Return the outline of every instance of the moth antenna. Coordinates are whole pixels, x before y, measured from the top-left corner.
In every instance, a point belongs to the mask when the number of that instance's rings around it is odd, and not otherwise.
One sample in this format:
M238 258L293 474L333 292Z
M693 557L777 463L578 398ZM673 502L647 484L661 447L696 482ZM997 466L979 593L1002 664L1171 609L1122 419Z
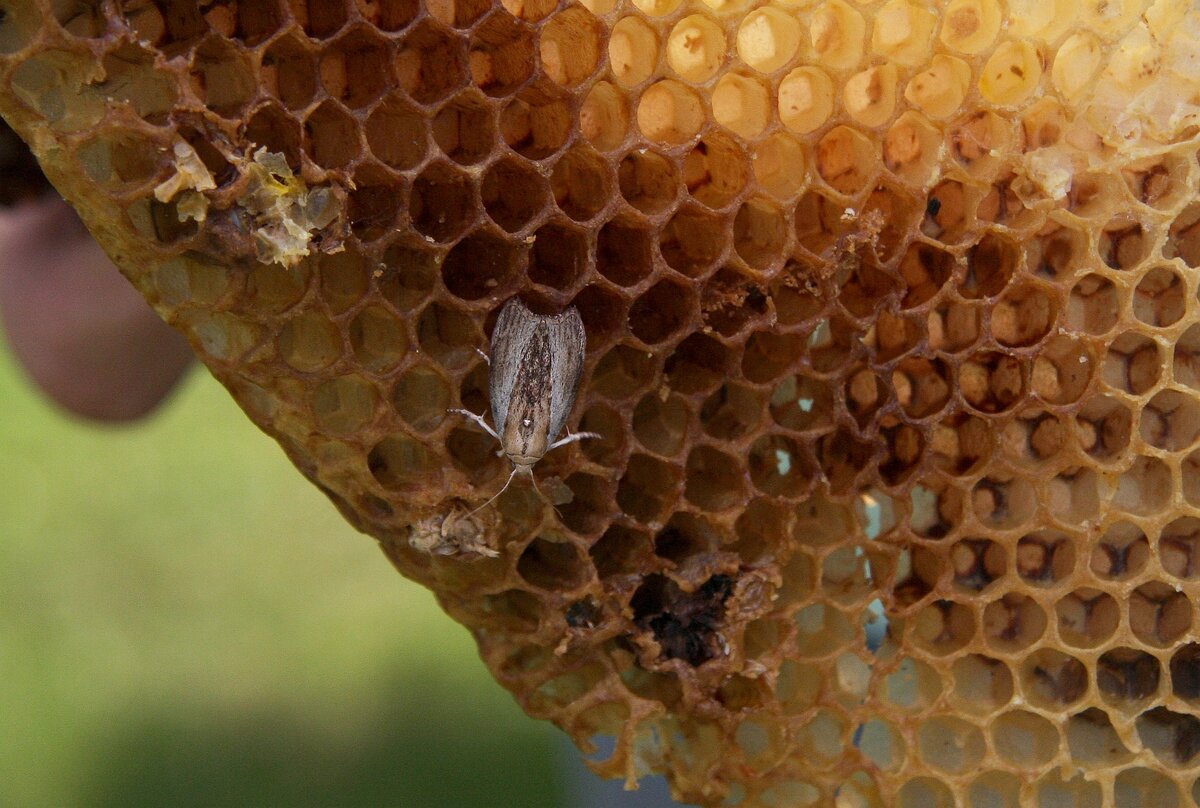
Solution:
M499 491L488 500L480 506L466 514L463 518L468 518L488 506L507 490L516 475L518 471L518 467L514 466L510 475L504 486ZM535 488L536 491L536 483Z
M555 504L541 492L536 483L536 478L533 473L532 468L529 468L529 475L531 483L535 491L542 500L551 506L558 516L561 522L562 518L562 515ZM516 471L514 467L514 475Z

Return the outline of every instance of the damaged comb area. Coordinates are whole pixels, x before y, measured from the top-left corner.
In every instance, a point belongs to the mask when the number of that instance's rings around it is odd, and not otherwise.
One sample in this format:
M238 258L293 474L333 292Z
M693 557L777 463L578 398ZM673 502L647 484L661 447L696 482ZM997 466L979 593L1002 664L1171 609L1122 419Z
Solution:
M0 0L0 111L133 283L179 329L252 418L405 575L424 583L476 638L485 664L530 714L556 722L587 752L607 737L615 751L590 765L609 777L665 774L681 801L728 808L1179 807L1200 803L1200 305L1199 12L1185 0L1103 2L600 0L96 1ZM587 328L588 357L572 428L603 437L550 452L534 471L545 501L523 480L475 515L511 471L489 437L446 409L487 410L485 346L501 305L516 294L541 314L576 305Z

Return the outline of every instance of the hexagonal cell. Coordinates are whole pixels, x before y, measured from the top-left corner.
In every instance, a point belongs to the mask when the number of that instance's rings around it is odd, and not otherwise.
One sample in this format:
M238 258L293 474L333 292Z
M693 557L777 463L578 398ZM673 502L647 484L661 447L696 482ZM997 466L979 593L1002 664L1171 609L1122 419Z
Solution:
M467 56L464 42L432 22L423 21L405 36L394 59L394 66L399 87L419 104L431 104L449 97L465 83L468 77Z
M1056 531L1044 530L1029 534L1019 540L1015 556L1016 569L1022 580L1037 586L1054 586L1072 576L1075 564L1075 545L1076 539Z
M319 69L322 82L329 96L340 100L348 106L356 109L369 105L394 84L391 73L392 55L390 43L369 27L357 27L325 46L320 58Z
M1137 710L1157 694L1161 676L1161 667L1157 658L1139 649L1127 648L1115 648L1102 654L1097 661L1095 671L1097 687L1104 701L1113 706L1129 710Z
M1089 588L1082 588L1065 596L1055 604L1059 637L1068 645L1079 648L1094 648L1105 642L1116 630L1120 621L1120 609L1115 599L1108 593Z
M711 208L718 209L724 207L740 194L747 181L747 172L744 153L734 142L722 135L711 135L699 141L683 161L684 182L689 193L698 201Z
M1119 736L1108 714L1097 708L1090 708L1068 719L1066 731L1068 747L1073 760L1090 767L1107 767L1120 764L1129 760L1132 755ZM1103 805L1099 793L1087 805ZM1098 792L1099 788L1098 784L1093 784Z
M712 91L711 106L713 120L744 139L754 139L769 125L772 115L772 106L769 86L756 76L730 72L722 76Z
M481 183L480 194L486 213L507 232L517 232L523 229L542 212L548 201L548 191L545 180L534 167L516 159L502 159L489 167Z
M445 163L434 163L425 169L413 182L408 208L413 227L435 241L444 242L452 241L474 222L477 213L474 189L468 176Z
M626 87L636 86L650 77L654 71L658 60L659 41L657 35L652 27L639 17L631 15L622 17L611 29L608 47L610 68L618 83Z
M1127 270L1135 268L1147 258L1153 245L1153 235L1145 232L1140 223L1129 224L1125 217L1116 217L1105 226L1100 235L1097 249L1102 261L1110 268L1120 270Z
M1184 209L1169 227L1167 237L1162 249L1163 257L1167 259L1178 257L1190 268L1200 268L1200 204L1193 203Z
M1002 412L1012 407L1025 396L1026 382L1023 375L1022 363L1016 356L990 351L973 355L959 367L959 388L965 400L974 408L984 413L995 413Z
M636 394L651 381L658 368L654 355L635 347L621 344L614 347L601 357L592 374L591 386L602 395L615 399L628 398Z
M1173 152L1165 155L1152 156L1125 166L1121 171L1122 176L1129 191L1139 202L1157 210L1172 210L1184 199L1188 192L1188 160L1182 155Z
M1011 765L1023 771L1033 770L1050 762L1059 752L1060 740L1058 732L1054 725L1044 717L1025 710L1014 710L998 717L989 725L993 747L1000 758Z
M704 274L720 260L726 248L725 239L725 230L719 218L698 207L686 206L676 213L660 232L659 250L666 263L674 269L691 277L698 277Z
M1145 534L1139 527L1129 522L1117 522L1109 527L1097 542L1092 551L1089 567L1094 574L1103 579L1114 580L1124 580L1138 575L1144 568L1150 555L1149 544Z
M779 435L764 435L749 448L748 459L751 483L761 492L769 496L796 499L806 492L814 476L797 444L789 438Z
M1162 360L1158 343L1148 336L1135 331L1126 331L1110 343L1104 360L1102 374L1104 382L1114 389L1139 396L1151 389L1158 383L1162 368Z
M521 251L505 239L485 230L470 233L449 251L442 265L442 276L445 287L452 294L464 300L477 300L496 294L498 290L507 288L515 275L519 272L522 261Z
M1001 545L986 539L965 539L955 543L951 548L949 558L953 582L956 587L972 593L977 593L985 590L1006 574L1007 562L1007 553Z
M708 334L694 333L680 343L666 361L663 371L671 388L685 394L704 393L714 389L729 376L734 353Z
M1071 328L1095 335L1106 333L1117 324L1120 314L1120 295L1112 281L1098 274L1088 274L1079 280L1072 289L1066 315L1066 324Z
M604 347L606 342L618 338L623 334L627 319L627 307L620 295L601 284L593 284L586 287L577 294L572 303L580 313L588 335L588 342L593 348ZM592 385L596 385L596 379L593 375Z
M499 123L500 134L505 143L518 154L530 160L540 160L552 155L565 146L570 137L573 121L572 114L564 102L537 98L531 96L529 101L519 98L513 100L501 111Z
M629 459L617 488L616 501L623 512L642 523L649 522L664 516L667 509L672 507L678 495L681 478L678 466L644 454L634 453Z
M1179 451L1189 448L1200 439L1200 404L1193 395L1176 390L1162 390L1147 403L1142 411L1139 426L1141 437L1150 445L1170 451Z
M517 571L521 578L533 586L548 590L569 590L578 586L587 576L586 567L577 548L571 543L539 537L533 540L525 549L517 563Z
M346 210L352 231L359 240L366 243L396 232L400 209L403 203L403 192L391 175L374 166L365 166L356 172L353 179L354 189L349 193Z
M304 150L313 162L322 167L331 169L344 168L357 158L361 150L361 137L356 121L341 105L334 101L325 101L312 112L305 121Z
M1001 156L1011 151L1014 134L1008 118L989 111L980 111L954 125L949 134L952 155L963 169L976 178L985 178L995 173L1001 166Z
M653 393L642 398L638 403L633 413L632 424L633 431L638 440L646 449L665 457L673 457L684 447L691 418L691 413L685 399L674 395L664 399Z
M841 193L852 196L866 189L873 181L880 167L880 148L870 137L847 126L838 126L826 133L817 144L816 168L823 180L832 188Z
M734 250L750 266L761 271L768 271L777 264L781 264L788 235L786 219L783 212L772 202L760 198L746 201L738 210L733 223Z
M269 152L283 155L289 167L298 172L301 166L301 148L302 134L300 126L293 116L276 104L268 103L258 108L245 124L244 135L247 141L257 147L266 148ZM257 148L250 148L249 152L257 151Z
M731 336L739 332L752 321L767 313L767 297L758 280L732 268L721 268L705 282L702 294L701 309L706 325L724 336Z
M883 140L883 153L884 165L899 178L910 185L923 186L937 169L942 137L940 130L918 113L910 111L900 116L898 120L890 126Z
M347 4L341 0L330 2L323 0L289 0L289 6L292 16L308 35L316 39L324 39L339 31L349 18Z
M431 474L435 474L439 463L425 445L401 432L382 439L372 448L367 457L368 468L374 478L382 487L391 491L404 491L427 485Z
M602 151L612 151L621 147L626 141L629 131L629 112L624 94L613 85L607 82L599 82L594 85L585 98L579 112L580 133L594 146Z
M801 432L830 426L833 409L832 394L827 385L810 378L798 376L789 376L776 386L770 400L770 411L776 423L786 429Z
M460 164L469 165L477 163L489 156L495 146L497 133L494 115L487 101L475 91L469 90L452 99L437 112L432 121L430 128L434 141L445 156ZM407 144L395 144L401 148L424 151L424 121L415 115L407 115L398 109L391 114L397 118L392 126L410 121L421 129L414 131ZM371 124L367 124L368 141L372 136ZM372 121L381 113L378 108L372 115Z
M831 116L835 102L833 82L825 72L816 67L801 67L790 72L782 80L776 93L779 119L790 130L799 134L808 134L820 128Z
M968 644L977 632L976 617L971 608L961 603L947 600L935 600L922 607L913 620L911 639L914 645L936 656L948 656L960 650Z
M604 276L620 286L634 286L649 274L653 267L653 249L651 230L639 220L618 218L605 224L597 234L596 255L596 268Z
M275 39L263 54L259 76L261 85L270 93L279 99L287 109L296 110L306 107L316 93L317 76L316 57L312 50L300 40L290 35Z
M414 168L424 160L428 150L428 122L424 116L413 108L410 103L397 94L389 96L372 111L365 124L365 133L370 151L376 158L393 167L402 170ZM448 135L443 131L441 135L445 139ZM457 155L451 154L452 159Z
M1003 345L1024 347L1036 344L1047 334L1056 321L1057 313L1054 300L1049 290L1036 284L1027 283L1008 288L992 310L991 331L996 340Z
M1162 266L1151 268L1137 285L1132 301L1133 312L1138 319L1148 325L1161 328L1173 325L1183 317L1187 310L1186 291L1186 284L1180 276L1169 267Z
M967 792L968 800L966 804L972 808L1019 808L1020 803L1021 781L1014 775L1008 772L988 771L976 778L971 784ZM1042 803L1048 805L1053 803Z
M392 244L383 254L384 273L375 280L381 296L399 311L409 311L415 309L428 298L438 274L441 257L439 252L431 249L426 245L415 247L403 244ZM359 260L362 281L338 291L347 309L364 297L366 284L365 259ZM322 255L322 268L329 261L339 254ZM328 301L328 293L323 296Z
M420 432L430 432L440 426L447 416L447 409L452 405L450 384L437 369L426 365L415 365L403 373L394 386L391 401L398 415L414 429Z
M604 579L617 575L626 574L645 567L644 559L648 559L650 555L650 537L641 531L621 525L612 525L590 549L589 554L600 578Z
M954 716L933 716L923 722L918 733L919 751L924 762L934 768L950 774L963 774L977 768L981 762L986 751L986 744L982 733L974 724ZM938 803L922 803L928 805Z
M443 368L463 368L476 357L476 348L484 342L472 317L457 307L435 302L428 305L421 313L417 321L417 334L421 350Z
M1081 409L1077 416L1077 434L1082 448L1094 457L1104 462L1115 462L1123 457L1132 433L1132 412L1116 398L1108 396L1098 396L1090 399Z
M238 117L257 91L250 63L228 41L217 37L208 37L196 49L191 60L190 75L193 88L207 108L225 117Z
M567 87L577 87L595 71L600 59L600 49L603 36L603 27L598 19L583 7L569 7L556 14L540 29L538 45L542 71L557 84Z
M1181 808L1179 787L1163 773L1149 768L1135 767L1123 770L1117 774L1113 784L1114 808L1140 808L1151 805L1161 808ZM1184 743L1192 743L1190 734Z
M1173 375L1175 380L1194 389L1200 389L1200 324L1191 327L1180 336L1174 347Z
M758 185L763 191L781 200L791 199L804 188L807 178L807 157L799 140L785 133L776 133L759 143L751 156L753 174Z
M672 281L664 280L651 287L634 301L629 313L629 329L632 334L647 344L655 344L663 342L683 328L693 316L694 302L692 295L686 288Z
M1176 697L1193 704L1200 702L1200 644L1190 643L1176 650L1171 659L1169 668L1172 694Z
M1021 660L1020 675L1021 688L1025 697L1033 706L1052 711L1059 711L1077 702L1087 694L1089 683L1088 668L1077 658L1049 648L1041 648Z
M1152 581L1140 586L1131 593L1128 600L1129 624L1135 636L1143 643L1152 647L1169 647L1189 632L1193 623L1193 607L1187 596L1164 582Z
M680 145L692 139L699 131L705 120L705 108L698 94L688 86L678 81L664 79L653 84L642 93L637 106L636 117L639 130L647 140L669 146Z
M77 156L81 166L89 178L106 189L117 192L129 190L155 177L159 169L160 162L168 156L165 150L140 137L121 131L108 131L96 134L77 149Z
M742 20L736 35L736 45L738 56L748 65L757 71L766 74L773 73L789 63L798 50L802 31L799 21L784 10L765 6L749 14Z
M287 364L302 372L315 372L329 366L341 356L343 348L342 339L335 324L322 314L310 311L301 313L285 322L277 336L277 347L280 355Z
M750 433L760 423L762 416L762 402L753 390L731 382L723 385L705 399L700 411L700 419L702 427L706 433L720 440L735 441Z
M1025 101L1037 88L1042 77L1042 60L1037 50L1032 43L1021 40L1010 40L1003 43L994 50L981 71L978 86L981 94L987 101L999 105L1014 105Z
M942 360L919 357L910 357L901 361L893 372L891 378L892 386L898 401L908 415L913 418L924 418L942 410L950 397L949 368Z
M843 106L851 118L857 123L866 127L875 128L881 126L890 120L895 110L898 75L895 65L888 63L865 69L849 77L843 86L842 96Z
M692 14L675 23L667 38L667 63L682 79L692 84L702 84L715 75L723 62L726 54L726 42L724 32L717 22L702 14Z
M742 373L750 381L760 383L772 381L784 375L797 363L797 359L801 355L804 342L801 336L796 334L778 334L767 331L757 331L748 339L742 358ZM802 396L798 401L798 406L805 407L803 402L808 401L808 409L812 409L812 402Z
M1014 653L1033 645L1046 631L1046 613L1033 598L1015 592L1011 592L992 602L983 610L983 635L989 646L1005 653Z
M1200 755L1200 718L1188 713L1176 713L1164 707L1156 707L1139 716L1137 723L1138 735L1144 746L1148 749L1164 764L1174 767L1185 767L1195 764L1196 755Z
M528 275L532 282L556 289L567 289L575 285L587 271L589 247L586 233L577 227L563 222L552 221L544 225L535 233L530 255Z
M947 785L932 777L915 777L903 783L897 794L897 808L954 808L957 804L954 794Z
M569 150L555 164L550 177L550 185L556 202L560 209L575 221L588 222L608 206L612 195L611 182L608 167L602 157L590 149L581 146Z
M471 36L471 50L467 60L471 71L471 83L493 98L509 95L514 92L533 75L533 34L528 28L507 14L492 14Z

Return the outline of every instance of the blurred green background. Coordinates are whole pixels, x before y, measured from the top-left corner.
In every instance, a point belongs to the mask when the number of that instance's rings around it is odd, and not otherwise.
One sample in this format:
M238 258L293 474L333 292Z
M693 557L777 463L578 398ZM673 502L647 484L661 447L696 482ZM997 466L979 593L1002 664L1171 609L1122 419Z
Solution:
M398 576L371 539L348 528L328 502L291 467L273 441L257 431L209 374L198 367L157 415L132 427L100 427L67 418L38 397L0 345L0 806L340 806L537 808L562 805L555 729L527 718L486 672L466 631L439 611L431 594Z

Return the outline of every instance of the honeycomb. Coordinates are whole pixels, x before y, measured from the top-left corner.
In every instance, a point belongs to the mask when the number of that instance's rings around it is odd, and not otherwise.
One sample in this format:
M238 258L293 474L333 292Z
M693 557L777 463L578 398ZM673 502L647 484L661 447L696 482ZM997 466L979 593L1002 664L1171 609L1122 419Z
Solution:
M1187 0L690 0L0 0L0 110L132 282L181 331L250 416L405 575L425 584L477 640L484 663L530 714L552 720L590 754L607 737L615 750L589 762L608 777L666 774L678 799L712 807L1174 808L1200 803L1200 10ZM517 294L541 313L577 306L589 334L586 368L572 427L603 436L550 452L527 479L475 514L510 474L492 439L448 408L487 411L487 365L480 356L501 305Z

